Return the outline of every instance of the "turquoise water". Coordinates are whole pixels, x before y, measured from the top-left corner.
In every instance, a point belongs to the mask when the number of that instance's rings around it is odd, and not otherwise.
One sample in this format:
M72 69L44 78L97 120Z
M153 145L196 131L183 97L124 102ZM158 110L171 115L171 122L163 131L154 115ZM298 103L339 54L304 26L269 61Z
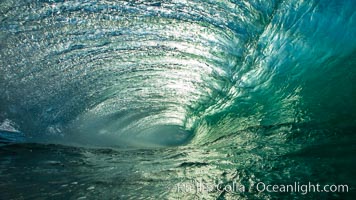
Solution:
M24 1L2 0L0 7L0 199L118 199L314 199L351 199L355 196L356 110L355 74L356 48L356 2L352 0L270 1L249 0L191 1L102 1L28 0ZM261 182L272 184L312 183L329 184L348 184L349 192L312 192L304 195L299 192L258 192L253 186ZM216 191L197 193L176 190L180 185L197 180L207 183L221 182L224 187L236 183L246 186L246 192L226 192Z

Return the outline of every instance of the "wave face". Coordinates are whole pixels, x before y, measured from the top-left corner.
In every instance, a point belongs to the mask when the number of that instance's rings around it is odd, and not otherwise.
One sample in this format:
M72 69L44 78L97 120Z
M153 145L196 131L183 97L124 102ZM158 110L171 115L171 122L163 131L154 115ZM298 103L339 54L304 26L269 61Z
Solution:
M193 138L193 142L203 142L253 126L266 126L290 123L328 123L335 120L355 119L355 112L344 112L351 109L355 111L354 95L352 83L355 79L355 11L355 2L350 1L222 1L218 2L210 1L82 1L78 2L64 1L2 1L1 6L1 121L9 120L16 124L19 130L35 140L47 139L53 136L74 137L66 140L102 142L106 145L133 145L132 140L139 143L182 144Z
M218 177L228 184L230 179L238 177L241 183L256 183L264 177L273 182L295 177L297 181L309 176L321 181L331 177L343 183L355 184L354 157L349 152L355 152L356 96L355 88L356 30L356 2L352 0L265 0L192 0L148 0L106 1L84 0L76 1L54 0L1 0L0 5L0 143L52 143L78 146L85 145L103 147L168 147L128 153L122 149L112 153L90 150L72 150L62 146L29 146L2 147L0 169L4 172L11 166L16 166L19 172L7 177L0 176L8 181L1 186L22 187L15 182L10 181L23 176L21 162L49 166L46 170L51 171L62 163L73 168L75 173L67 175L84 181L96 181L110 173L119 180L128 181L128 177L111 171L119 162L124 172L135 178L127 185L114 186L123 197L139 198L149 194L158 197L172 198L173 193L154 188L146 182L176 184L183 180L195 179L202 170L210 175L202 175L206 181ZM48 151L48 156L32 158L26 153L13 164L13 157L5 152L28 152L28 147L41 155ZM83 175L91 171L90 165L99 167L99 163L107 169L90 178ZM57 162L51 153L58 148L70 157ZM269 198L276 194L262 194L258 193L240 197ZM125 194L140 182L139 194ZM70 158L83 160L82 164L72 164ZM92 189L78 185L76 189L85 192ZM330 175L344 168L340 166L347 166L341 175ZM114 177L98 184L113 184ZM229 194L223 193L219 197L229 199ZM206 198L218 197L208 193ZM36 174L36 168L29 172Z

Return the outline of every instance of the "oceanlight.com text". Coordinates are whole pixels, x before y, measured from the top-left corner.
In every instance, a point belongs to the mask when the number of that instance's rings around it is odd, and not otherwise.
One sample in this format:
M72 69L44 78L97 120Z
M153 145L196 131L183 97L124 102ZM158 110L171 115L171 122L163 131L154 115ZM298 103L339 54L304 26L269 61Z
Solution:
M330 192L332 193L337 192L349 192L349 186L345 184L335 185L337 184L326 184L322 185L318 183L312 184L314 183L309 182L306 184L302 184L299 182L294 182L290 184L267 184L263 182L259 182L252 185L244 185L238 182L229 182L229 184L224 183L221 181L216 181L209 183L205 181L199 180L193 180L191 181L179 183L176 185L175 192L182 193L200 193L223 192L233 193L256 192L281 193L299 193L305 195L309 193Z
M255 187L258 192L274 192L278 193L279 192L283 192L292 193L292 192L296 193L300 193L304 195L311 192L348 192L349 188L347 184L341 185L330 184L320 185L319 183L313 184L309 181L308 184L300 184L299 182L295 182L292 184L282 185L284 184L266 184L262 182L258 182Z

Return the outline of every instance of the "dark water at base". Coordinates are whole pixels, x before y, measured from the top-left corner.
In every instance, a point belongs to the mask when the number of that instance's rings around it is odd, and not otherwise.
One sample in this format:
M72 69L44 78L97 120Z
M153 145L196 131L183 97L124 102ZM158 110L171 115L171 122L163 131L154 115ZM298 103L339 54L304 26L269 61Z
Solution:
M354 199L356 192L356 165L354 153L356 149L356 138L349 136L355 132L354 128L341 130L346 137L337 137L337 130L311 129L293 128L290 124L272 127L256 127L228 136L219 139L207 145L149 149L129 149L74 147L46 144L11 144L0 147L0 199ZM348 185L349 192L310 192L306 194L295 192L258 192L255 185L260 182L267 184L292 184L296 182L301 185L309 182L313 184ZM184 184L191 186L195 182L207 184L221 183L221 187L243 185L245 190L236 190L232 192L208 191L203 189L195 191L188 188ZM311 134L319 134L324 136L313 141L308 140Z

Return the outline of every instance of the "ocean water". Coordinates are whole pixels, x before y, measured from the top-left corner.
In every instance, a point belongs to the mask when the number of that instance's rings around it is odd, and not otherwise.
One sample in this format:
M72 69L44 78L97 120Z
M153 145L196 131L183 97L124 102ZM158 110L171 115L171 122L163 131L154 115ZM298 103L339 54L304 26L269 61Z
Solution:
M0 199L279 199L356 199L356 68L356 1L352 0L214 0L115 0L111 1L79 0L1 0L0 5ZM347 191L307 191L302 188L307 184L334 185L347 185ZM298 186L298 191L262 191L262 185L287 185Z

